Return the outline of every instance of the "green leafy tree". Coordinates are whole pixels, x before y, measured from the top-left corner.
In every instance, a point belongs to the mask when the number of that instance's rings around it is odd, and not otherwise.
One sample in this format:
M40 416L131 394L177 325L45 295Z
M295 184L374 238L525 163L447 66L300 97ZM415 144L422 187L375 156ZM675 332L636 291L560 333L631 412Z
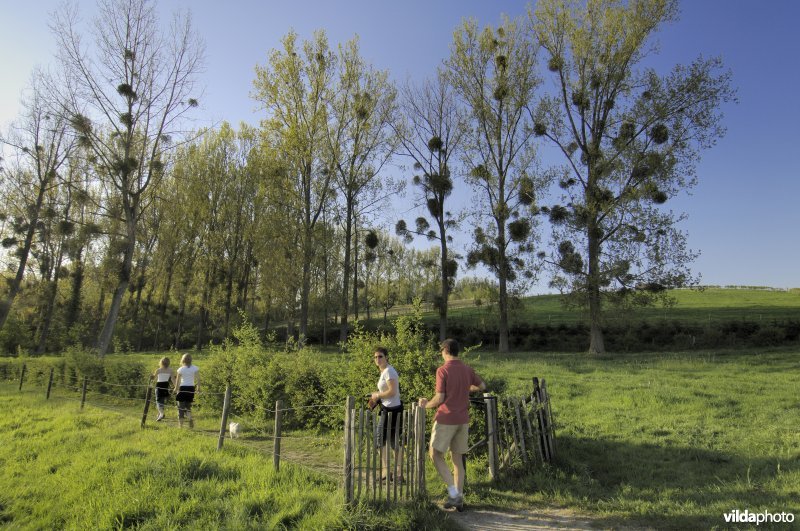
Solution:
M256 66L253 97L263 105L269 114L262 124L263 138L274 151L281 154L287 186L284 190L284 205L294 213L297 239L294 249L299 252L302 269L299 298L300 304L300 338L303 343L307 334L312 271L317 246L319 222L331 190L332 173L325 157L326 137L329 116L327 103L333 98L331 93L336 73L336 56L330 49L325 32L317 31L312 40L298 44L297 34L291 31L282 40L282 49L271 51L267 66Z
M474 21L465 21L455 33L451 56L447 62L451 82L469 110L470 122L464 148L464 160L471 170L468 180L477 192L481 207L474 232L474 245L467 256L468 266L483 264L497 277L499 289L499 351L508 352L508 313L510 284L534 275L533 255L535 235L535 196L544 186L544 179L530 175L534 163L533 128L527 109L541 83L536 71L536 48L518 22L506 18L495 30L488 26L481 31Z
M565 158L562 178L563 204L553 205L547 212L554 227L555 253L549 258L559 271L552 283L590 311L590 353L603 353L602 313L605 300L620 299L641 304L669 289L693 282L688 265L697 255L686 247L686 236L675 225L682 218L663 208L664 203L696 183L695 169L701 150L711 147L722 134L720 105L734 99L729 72L723 70L721 60L699 58L687 66L679 65L665 76L639 65L653 51L652 36L660 27L676 18L679 4L674 0L641 0L625 3L615 0L590 0L584 3L564 0L542 0L530 14L535 41L541 46L556 88L533 113L535 133L558 148Z
M390 82L386 71L377 71L362 58L357 37L339 47L337 76L330 105L330 121L327 133L327 144L333 175L333 181L341 205L344 236L344 259L342 280L340 341L346 341L348 332L349 294L350 279L354 277L354 295L353 308L357 315L358 310L357 287L357 255L353 258L353 250L357 252L358 238L356 238L358 221L371 211L396 189L395 184L379 174L395 150L396 136L391 126L395 120L396 108L396 90Z
M14 301L21 289L29 258L34 248L41 215L48 202L48 196L52 196L59 183L58 173L74 149L74 141L68 134L68 122L54 111L45 89L45 79L41 73L35 73L29 90L23 100L23 114L7 135L0 136L0 143L10 146L14 150L16 164L1 169L6 175L3 195L6 211L16 210L13 220L14 231L3 239L3 248L15 248L14 255L17 260L15 275L10 279L7 290L0 301L0 330L4 326Z

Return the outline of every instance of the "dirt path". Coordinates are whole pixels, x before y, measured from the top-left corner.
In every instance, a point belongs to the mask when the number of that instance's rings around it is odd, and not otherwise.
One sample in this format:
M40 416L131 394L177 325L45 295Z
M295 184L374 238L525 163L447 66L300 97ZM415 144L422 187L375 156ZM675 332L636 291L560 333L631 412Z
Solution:
M540 510L517 511L513 513L487 509L468 509L463 512L450 513L452 518L464 529L468 531L476 530L489 531L527 531L556 529L580 531L603 529L609 529L608 523L598 520L594 520L590 517L579 515L567 510L554 509ZM614 525L614 529L621 529L632 530L641 528L625 527L621 528Z

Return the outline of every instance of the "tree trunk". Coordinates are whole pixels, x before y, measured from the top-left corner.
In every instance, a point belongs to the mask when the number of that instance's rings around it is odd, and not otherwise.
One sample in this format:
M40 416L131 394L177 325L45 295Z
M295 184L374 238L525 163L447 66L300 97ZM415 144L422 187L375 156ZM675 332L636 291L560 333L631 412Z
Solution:
M119 276L118 284L114 292L108 314L97 342L98 354L101 358L107 353L112 337L123 299L127 290L130 280L130 276L132 268L132 258L135 245L135 230L132 236L129 228L129 238Z
M1 331L10 313L11 308L15 298L20 290L25 270L37 224L46 189L44 182L39 189L27 232L23 245L19 263L16 274L9 287L9 291L5 298L0 304L0 329Z
M300 316L298 341L301 346L305 345L307 336L309 312L309 302L311 282L311 264L313 253L311 238L311 232L309 229L304 247L304 255L302 276Z
M81 307L81 296L84 273L83 254L83 247L81 247L76 254L74 262L75 266L72 277L70 298L66 308L66 317L65 321L67 330L71 329L74 324L78 321Z
M37 354L41 354L45 352L50 329L55 311L55 303L60 277L61 265L63 261L63 238L62 242L59 246L58 256L55 265L53 279L48 288L46 307L42 323L42 328L40 333L38 345L36 350Z
M341 317L340 342L343 343L347 341L348 332L349 290L351 252L352 234L352 220L348 214L346 222L345 235L343 274L343 285L342 294Z
M596 227L593 223L588 229L589 269L587 283L590 320L590 339L589 354L593 355L605 353L603 332L602 329L602 311L599 281L599 256L600 244Z
M352 239L353 245L353 302L352 306L354 314L354 319L358 321L359 315L358 290L358 233L356 225L357 223L354 218L353 229L354 234Z
M507 286L506 274L503 270L499 276L499 295L498 306L499 312L498 335L498 352L503 353L509 352L508 321L508 309Z
M159 349L159 342L161 329L166 323L166 313L169 301L169 298L174 269L174 263L171 259L167 266L167 276L164 290L161 301L159 304L157 321L153 341L153 349Z
M205 338L205 331L207 324L207 316L208 310L207 310L210 298L210 281L212 273L211 274L210 267L206 269L205 279L198 319L198 326L195 346L198 349L202 348Z
M447 253L448 253L446 240L444 223L439 222L439 228L441 239L441 300L439 310L439 316L440 320L439 327L439 338L441 342L447 339L447 320L449 292L449 281L447 263Z

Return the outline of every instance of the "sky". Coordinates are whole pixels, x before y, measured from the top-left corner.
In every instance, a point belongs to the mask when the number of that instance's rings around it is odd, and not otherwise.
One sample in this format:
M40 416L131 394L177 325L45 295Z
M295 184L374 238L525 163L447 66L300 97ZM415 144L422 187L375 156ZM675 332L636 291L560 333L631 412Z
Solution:
M667 73L674 64L690 62L699 56L720 56L731 71L739 102L722 107L727 134L712 149L705 151L697 168L698 186L669 203L672 209L688 215L680 227L688 233L688 247L702 253L691 267L705 285L742 285L787 288L800 286L800 159L794 150L800 142L800 101L796 95L800 85L798 20L800 16L800 2L789 0L683 0L679 21L663 28L656 36L661 52L647 63L661 73ZM280 47L280 39L292 28L305 40L317 29L325 29L332 47L359 35L363 56L379 69L388 69L395 82L420 81L432 75L448 55L453 31L464 17L474 17L482 24L498 24L501 12L513 17L525 14L528 2L505 0L414 0L392 1L368 0L276 0L268 2L257 0L160 0L157 4L165 22L176 9L190 9L196 30L203 36L206 48L206 67L200 81L205 87L196 116L196 127L218 125L221 121L257 123L265 114L250 97L255 65L265 65L270 50ZM4 130L19 113L19 97L34 67L52 65L56 45L48 27L50 13L61 3L56 0L0 0L0 130ZM386 209L387 227L401 217L412 219L418 214L407 212L413 193L409 191ZM95 0L77 0L83 18L90 18L95 8ZM400 167L386 170L410 178ZM532 291L547 292L545 281ZM463 254L466 238L457 240ZM460 200L470 202L467 193Z

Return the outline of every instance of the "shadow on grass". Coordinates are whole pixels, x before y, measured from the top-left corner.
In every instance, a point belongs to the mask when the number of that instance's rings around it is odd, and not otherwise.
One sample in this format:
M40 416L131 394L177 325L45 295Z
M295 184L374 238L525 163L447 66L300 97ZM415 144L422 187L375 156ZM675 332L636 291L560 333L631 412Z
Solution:
M698 529L726 525L722 514L735 509L755 511L791 512L800 517L799 488L800 454L788 459L769 456L752 457L689 447L672 447L563 436L558 439L560 459L555 465L511 476L506 475L497 482L475 481L471 486L480 497L495 505L518 508L525 496L532 496L550 505L576 507L587 512L604 515L592 520L601 527L654 527L660 529ZM780 487L781 476L793 476L792 485Z

